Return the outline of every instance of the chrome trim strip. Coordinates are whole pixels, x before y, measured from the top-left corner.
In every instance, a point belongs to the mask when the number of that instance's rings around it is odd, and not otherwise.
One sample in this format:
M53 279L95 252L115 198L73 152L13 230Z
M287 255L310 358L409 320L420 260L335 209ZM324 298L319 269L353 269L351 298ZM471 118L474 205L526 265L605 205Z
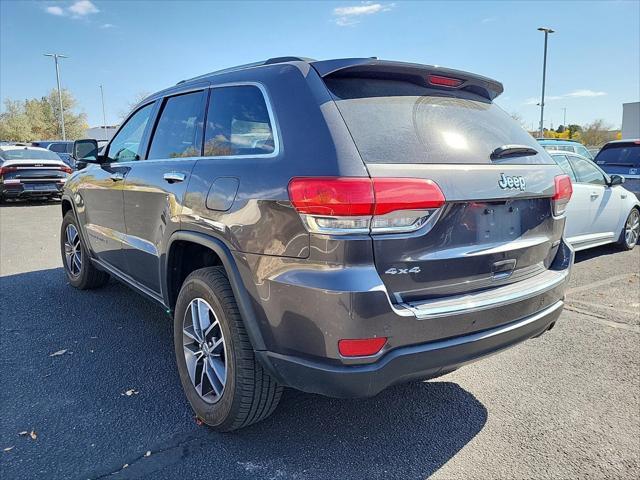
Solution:
M408 304L401 304L411 311L419 320L469 313L507 305L531 298L551 290L565 282L568 277L569 269L560 271L547 270L546 272L523 281L475 293L456 296L419 303Z

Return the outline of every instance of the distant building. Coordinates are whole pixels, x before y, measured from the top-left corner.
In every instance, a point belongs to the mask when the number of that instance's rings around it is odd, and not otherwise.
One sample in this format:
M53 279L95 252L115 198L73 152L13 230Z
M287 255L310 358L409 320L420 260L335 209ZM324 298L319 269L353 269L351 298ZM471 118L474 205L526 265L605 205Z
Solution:
M621 130L622 139L632 139L640 138L640 102L634 102L632 103L624 103L623 108L622 131Z
M84 138L87 138L99 140L110 140L114 135L119 127L119 125L112 126L102 126L92 127L86 130L84 134Z

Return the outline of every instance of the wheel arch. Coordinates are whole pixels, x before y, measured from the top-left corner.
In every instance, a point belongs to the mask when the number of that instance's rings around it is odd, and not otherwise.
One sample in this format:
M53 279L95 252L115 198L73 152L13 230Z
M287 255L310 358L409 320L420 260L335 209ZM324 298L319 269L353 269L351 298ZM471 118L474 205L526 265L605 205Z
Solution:
M219 260L219 264L224 267L233 292L248 335L254 350L266 350L265 345L252 304L251 297L243 282L237 265L230 250L220 239L204 234L191 231L178 231L173 233L168 242L164 259L161 263L165 295L165 303L172 311L175 306L177 294L173 285L172 262L176 261L176 255L178 251L175 247L183 242L203 247L211 251Z

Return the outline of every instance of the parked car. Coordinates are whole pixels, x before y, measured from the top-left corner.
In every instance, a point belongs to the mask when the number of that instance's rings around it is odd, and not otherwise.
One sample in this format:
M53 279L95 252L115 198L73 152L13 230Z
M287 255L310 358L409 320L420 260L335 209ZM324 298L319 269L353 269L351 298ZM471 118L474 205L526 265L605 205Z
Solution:
M611 243L617 243L622 249L631 250L636 246L640 232L640 203L634 194L623 187L624 177L614 174L610 176L591 161L575 153L560 151L550 151L551 156L571 178L573 185L573 194L566 213L565 237L576 251Z
M640 139L633 140L622 140L610 142L604 145L594 160L597 165L601 168L609 175L623 175L625 179L625 188L631 191L640 199Z
M592 158L595 159L595 157L599 152L601 148L588 148L589 153L590 153Z
M55 153L43 148L12 145L14 146L0 146L0 201L11 198L57 198L61 196L63 187L72 169L61 160Z
M594 160L594 157L590 151L583 145L575 140L557 139L552 139L542 138L537 141L547 150L566 151L576 153L590 160Z
M148 97L134 109L100 156L96 140L76 141L75 158L87 164L68 180L62 202L61 250L67 278L79 290L103 286L111 275L158 302L172 314L178 372L188 400L199 418L217 430L233 430L263 419L275 409L284 386L335 397L369 397L396 383L435 377L550 330L560 315L573 252L563 239L564 211L571 195L571 182L543 148L492 100L504 90L499 82L470 73L438 67L365 58L318 61L287 57L229 69L188 80Z
M69 166L73 169L75 168L75 163L73 157L72 158L73 141L62 141L58 140L54 141L50 140L45 141L41 140L37 141L31 142L31 145L47 149L57 153L60 158Z

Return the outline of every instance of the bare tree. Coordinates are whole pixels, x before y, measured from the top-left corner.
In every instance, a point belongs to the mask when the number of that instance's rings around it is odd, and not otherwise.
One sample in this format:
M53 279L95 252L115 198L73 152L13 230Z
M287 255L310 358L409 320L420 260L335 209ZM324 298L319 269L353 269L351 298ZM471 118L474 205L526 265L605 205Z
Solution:
M126 109L119 113L121 120L124 120L135 107L143 100L151 94L146 91L142 91L137 93L129 103L127 103Z
M612 125L606 124L604 120L599 119L583 126L581 134L581 140L585 145L592 146L599 146L609 141L613 140L615 136L615 132L612 132Z

